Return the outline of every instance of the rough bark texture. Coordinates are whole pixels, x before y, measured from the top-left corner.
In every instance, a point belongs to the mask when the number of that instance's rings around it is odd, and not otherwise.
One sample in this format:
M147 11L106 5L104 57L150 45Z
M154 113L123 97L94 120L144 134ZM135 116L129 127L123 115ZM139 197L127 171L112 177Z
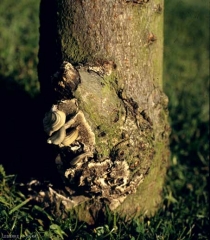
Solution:
M115 0L56 0L52 1L42 0L40 12L40 45L38 70L45 111L49 111L52 103L68 117L64 127L73 131L77 139L66 147L61 144L56 150L59 154L56 161L60 173L71 197L71 201L64 200L63 204L68 208L74 208L80 219L92 223L97 217L98 212L103 209L104 204L108 205L110 209L130 218L145 213L149 215L154 213L161 201L161 192L169 156L168 145L169 128L167 118L167 99L162 90L163 25L163 0L137 1ZM71 71L71 63L75 67ZM75 151L75 145L79 150Z

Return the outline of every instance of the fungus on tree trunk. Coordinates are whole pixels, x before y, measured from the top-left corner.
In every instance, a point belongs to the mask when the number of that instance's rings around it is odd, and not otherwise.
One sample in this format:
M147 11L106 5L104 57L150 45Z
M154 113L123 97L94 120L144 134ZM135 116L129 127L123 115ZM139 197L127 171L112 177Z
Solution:
M55 162L64 182L65 192L50 188L51 199L57 199L67 209L74 208L80 219L90 223L96 220L98 212L103 210L106 204L110 209L128 217L138 216L144 211L149 215L153 213L161 201L161 192L169 156L168 143L169 132L167 105L168 101L162 90L162 70L163 28L162 24L163 16L155 9L163 7L163 1L148 1L102 0L90 1L56 0L52 1L42 0L40 10L40 43L38 72L46 113L54 104L59 111L65 113L66 119L62 126L65 131L62 140L56 141L56 150L58 154ZM56 139L60 134L55 132L50 139ZM67 144L63 144L66 136L69 136Z

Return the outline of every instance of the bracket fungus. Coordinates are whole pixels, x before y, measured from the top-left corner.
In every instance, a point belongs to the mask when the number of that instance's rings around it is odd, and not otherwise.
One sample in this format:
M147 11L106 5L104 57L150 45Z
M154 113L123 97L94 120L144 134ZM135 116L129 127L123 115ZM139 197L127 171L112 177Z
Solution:
M106 94L104 91L103 76L95 72L95 68L91 65L91 72L89 68L81 67L75 71L70 63L64 62L61 68L62 72L58 72L54 75L55 81L67 81L72 84L63 86L74 86L69 90L71 93L68 98L60 99L57 102L45 116L43 121L44 129L48 136L47 142L57 146L58 155L55 161L59 172L63 180L65 186L69 194L63 194L62 199L66 199L63 204L68 209L78 205L82 202L90 200L94 198L104 203L108 204L111 210L115 210L127 197L130 193L135 193L140 183L144 180L145 176L148 172L154 153L152 141L153 135L151 122L142 115L142 110L134 101L119 93L119 88L115 89L111 87L106 88ZM50 193L59 198L60 195L56 191L51 189ZM83 105L88 102L91 104L92 112L88 112L89 108ZM112 118L113 113L116 113L117 108L117 117ZM109 123L110 128L103 128ZM61 83L57 89L61 91ZM95 112L94 118L90 115ZM145 138L145 134L151 137Z

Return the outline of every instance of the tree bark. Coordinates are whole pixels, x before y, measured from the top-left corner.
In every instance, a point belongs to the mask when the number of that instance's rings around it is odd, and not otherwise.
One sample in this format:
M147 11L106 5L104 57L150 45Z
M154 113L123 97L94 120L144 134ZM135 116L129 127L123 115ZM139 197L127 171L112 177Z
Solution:
M49 189L56 199L61 198L61 203L68 209L74 209L80 219L92 223L96 220L99 213L107 205L111 210L129 218L139 216L143 213L149 215L154 214L161 202L161 193L169 157L168 141L169 137L168 113L167 108L168 100L162 89L163 47L163 1L149 0L130 1L126 0L96 0L92 1L84 0L42 0L40 7L40 43L38 73L45 112L52 113L55 109L65 113L66 117L64 128L68 137L74 136L68 145L64 145L64 140L55 147L58 155L55 161L68 193L59 195L55 190ZM49 143L54 137L49 138L46 134ZM62 198L64 195L72 199ZM49 110L53 104L54 110Z

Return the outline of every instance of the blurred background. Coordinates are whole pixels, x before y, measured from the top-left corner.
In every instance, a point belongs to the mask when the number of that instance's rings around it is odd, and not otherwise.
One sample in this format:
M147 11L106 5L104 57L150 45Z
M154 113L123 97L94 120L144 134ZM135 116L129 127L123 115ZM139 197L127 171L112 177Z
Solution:
M188 232L188 236L196 236L195 239L207 239L209 219L208 189L209 171L209 2L204 0L165 0L164 12L165 16L164 33L165 44L164 49L164 90L169 98L170 123L172 128L171 141L171 162L164 191L165 207L160 214L164 215L165 221L171 221L175 227L174 231L185 226ZM28 164L32 163L30 148L31 144L38 144L35 139L40 130L35 127L39 114L36 105L39 93L39 86L37 76L39 29L39 0L1 0L0 15L0 79L1 127L1 133L2 138L0 164L2 161L7 173L11 172L19 166L21 157L21 147L28 150ZM20 139L21 132L15 129L27 128L29 132L23 136L28 140L27 146L22 146ZM38 155L34 154L33 158L38 159ZM11 158L12 162L7 161Z

